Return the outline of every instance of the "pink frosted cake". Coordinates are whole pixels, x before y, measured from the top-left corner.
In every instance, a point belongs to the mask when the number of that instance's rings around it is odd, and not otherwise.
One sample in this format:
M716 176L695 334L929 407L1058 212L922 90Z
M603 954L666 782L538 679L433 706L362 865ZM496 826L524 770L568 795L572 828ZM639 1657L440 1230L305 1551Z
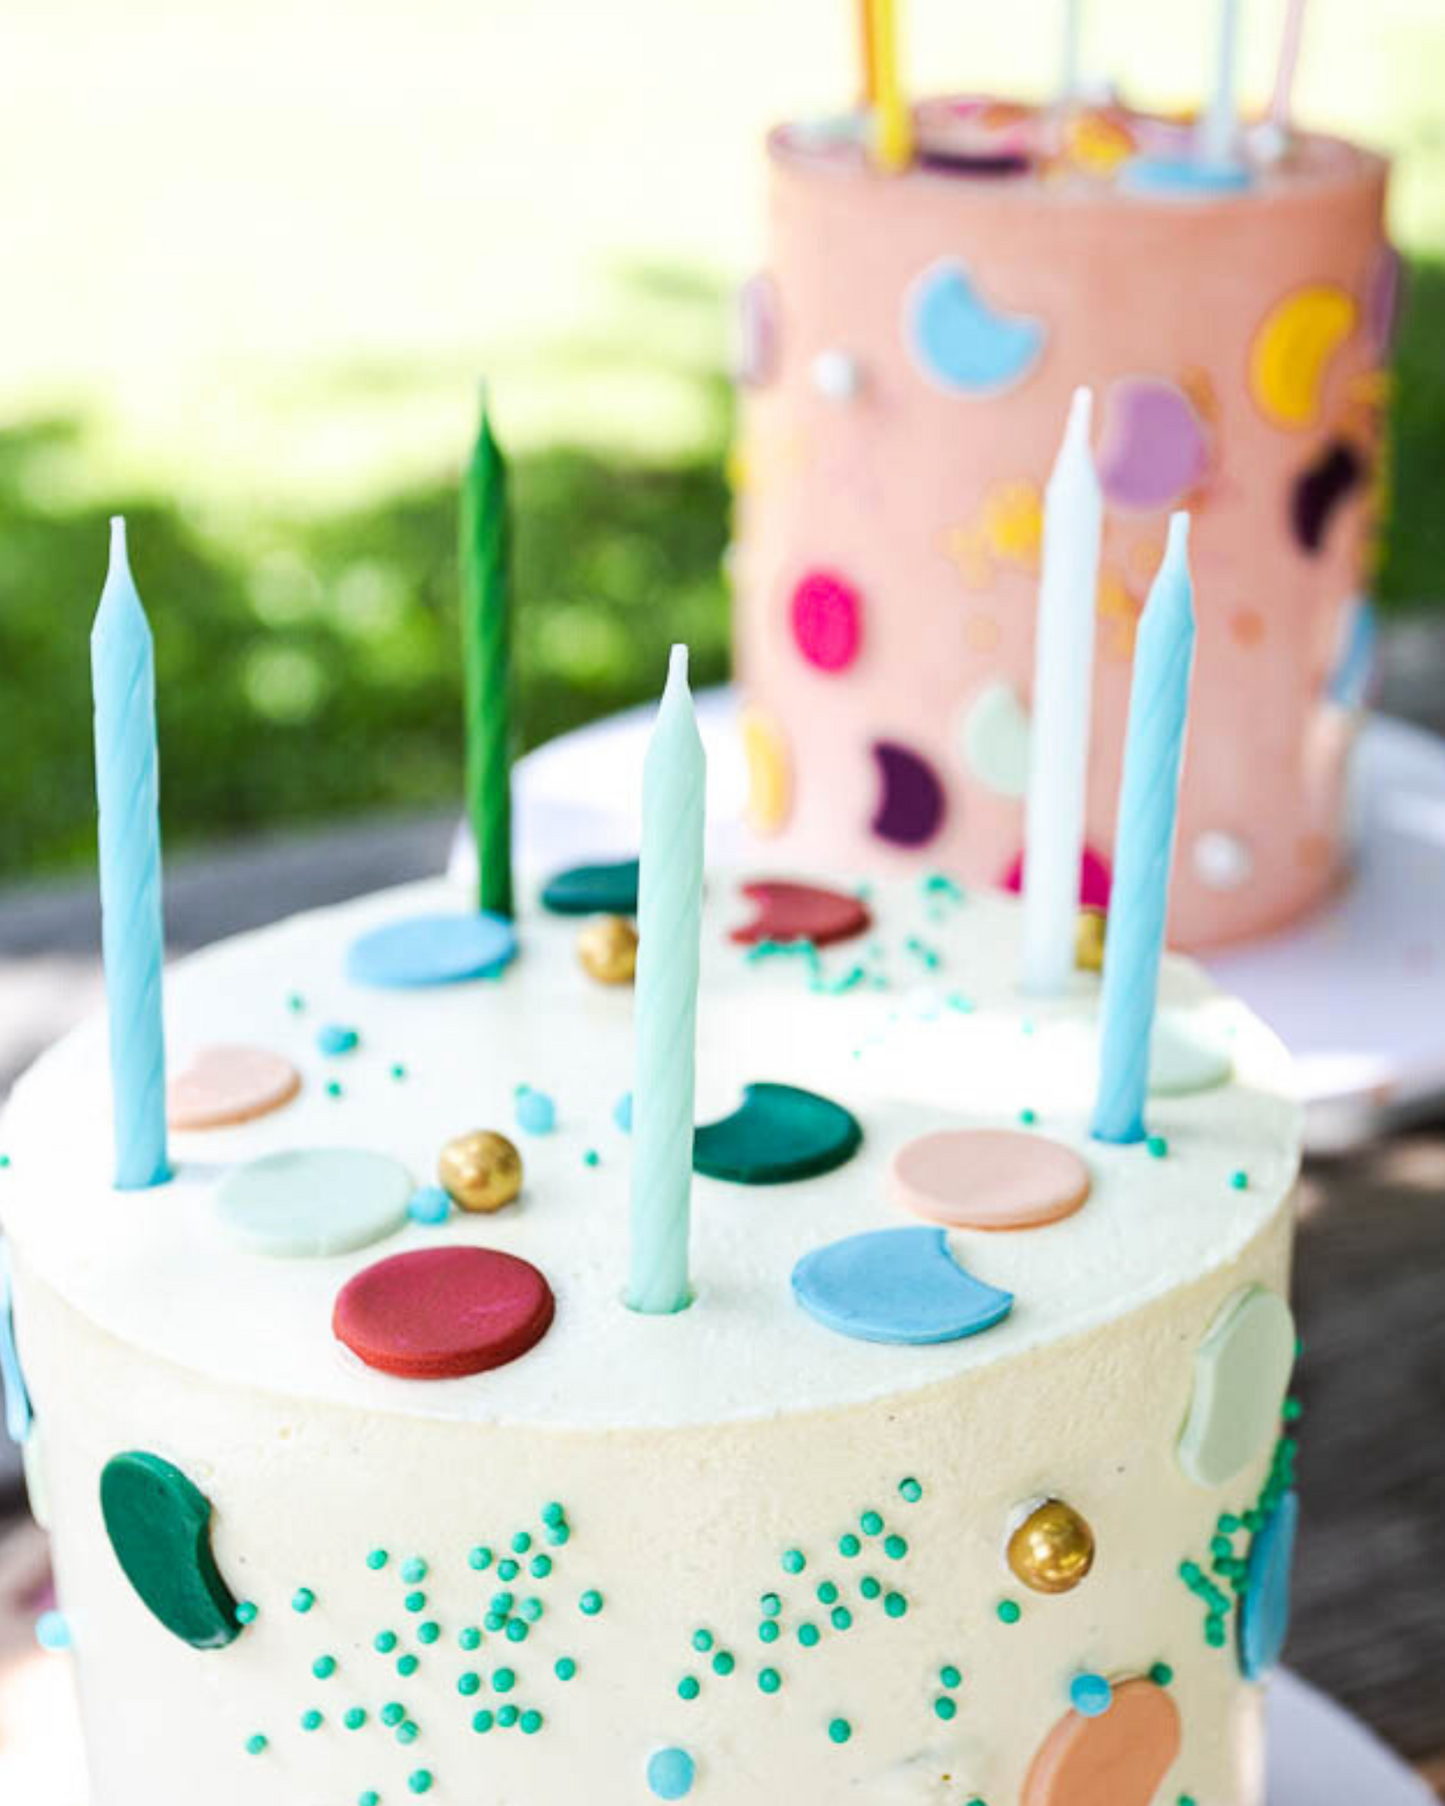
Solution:
M891 868L921 859L974 883L1016 883L1022 843L1043 488L1074 386L1095 390L1095 452L1107 510L1100 578L1084 900L1106 905L1135 622L1161 555L1168 510L1190 508L1199 606L1198 664L1172 903L1171 938L1198 947L1285 924L1320 900L1342 875L1344 778L1370 633L1362 586L1374 519L1395 259L1383 236L1384 162L1335 138L1246 134L1240 163L1221 168L1195 159L1186 127L1114 108L1059 116L981 100L940 100L916 109L917 155L900 175L879 172L864 146L861 115L771 135L768 265L744 292L744 421L738 469L737 637L755 825L788 857Z

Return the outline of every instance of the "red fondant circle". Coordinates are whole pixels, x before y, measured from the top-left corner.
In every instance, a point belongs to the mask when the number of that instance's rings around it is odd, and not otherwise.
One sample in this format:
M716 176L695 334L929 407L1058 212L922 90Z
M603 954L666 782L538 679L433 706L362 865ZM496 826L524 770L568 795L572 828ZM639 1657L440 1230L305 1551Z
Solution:
M810 571L799 581L792 595L791 619L794 638L803 657L819 670L834 673L847 669L858 655L862 633L862 602L858 591L842 578L828 571Z
M825 888L786 881L757 880L742 885L743 894L758 907L753 920L733 930L731 938L739 944L807 940L820 947L866 932L872 920L866 907L857 897Z
M495 1250L475 1247L448 1247L413 1251L388 1257L355 1274L338 1293L333 1312L333 1330L338 1339L370 1367L405 1378L427 1379L457 1377L496 1368L518 1358L537 1344L551 1325L556 1304L543 1274L526 1260Z

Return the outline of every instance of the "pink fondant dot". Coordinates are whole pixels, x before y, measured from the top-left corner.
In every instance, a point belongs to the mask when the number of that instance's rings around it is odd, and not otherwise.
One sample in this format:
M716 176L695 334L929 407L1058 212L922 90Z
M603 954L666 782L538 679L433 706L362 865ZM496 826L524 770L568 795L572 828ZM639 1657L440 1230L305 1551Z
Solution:
M889 1174L889 1195L897 1206L932 1221L950 1226L987 1230L1021 1230L1056 1222L1076 1212L1088 1198L1091 1181L1087 1165L1072 1149L1045 1137L1011 1131L967 1130L933 1133L908 1143L895 1155Z
M752 920L732 931L731 939L740 944L807 940L818 946L825 946L865 932L872 922L867 908L854 896L820 887L784 881L754 881L742 885L743 894L758 907Z
M541 1272L527 1261L499 1251L468 1245L412 1251L388 1257L354 1275L337 1295L333 1312L333 1333L368 1366L406 1378L437 1379L474 1374L509 1363L532 1349L550 1327L555 1309L553 1293Z
M794 589L791 606L791 621L795 641L804 658L817 669L833 673L846 669L858 655L862 632L862 603L858 592L841 577L826 571L811 571L802 578Z
M1109 868L1100 855L1086 847L1082 856L1079 905L1084 908L1107 911L1111 890L1111 874ZM1011 864L1001 879L1001 889L1018 894L1022 888L1024 861L1021 853Z
M1057 1723L1041 1745L1030 1768L1021 1797L1021 1806L1152 1806L1165 1775L1178 1756L1182 1737L1179 1711L1169 1694L1149 1680L1137 1677L1115 1685L1108 1711L1091 1718L1071 1710Z
M265 1049L225 1044L200 1049L187 1068L176 1075L167 1086L167 1121L176 1130L199 1130L243 1123L281 1107L298 1093L301 1081L297 1069L285 1057Z

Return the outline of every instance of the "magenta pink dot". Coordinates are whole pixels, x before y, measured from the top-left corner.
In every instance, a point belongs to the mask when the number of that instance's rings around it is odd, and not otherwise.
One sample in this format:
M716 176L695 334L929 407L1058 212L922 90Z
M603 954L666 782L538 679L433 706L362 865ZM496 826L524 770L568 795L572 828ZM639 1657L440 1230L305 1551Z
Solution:
M853 662L860 648L862 633L862 600L857 591L842 578L828 571L811 571L802 578L792 594L791 619L794 638L804 658L816 668L828 672L841 672Z

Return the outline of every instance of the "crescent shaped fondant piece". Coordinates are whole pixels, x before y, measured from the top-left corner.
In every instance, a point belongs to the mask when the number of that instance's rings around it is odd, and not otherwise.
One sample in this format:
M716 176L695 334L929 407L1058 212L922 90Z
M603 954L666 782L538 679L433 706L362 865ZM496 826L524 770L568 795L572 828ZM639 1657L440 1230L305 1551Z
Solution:
M905 337L924 375L944 390L955 395L980 396L997 394L1019 383L1037 363L1045 343L1045 329L1038 319L997 310L985 299L964 263L948 258L927 269L912 286L906 302Z
M630 916L636 914L638 905L639 862L636 858L616 862L581 865L560 872L547 882L541 895L542 906L552 913L563 915L601 914Z
M797 1304L824 1326L850 1338L880 1343L922 1345L951 1341L982 1332L1003 1320L1012 1308L1014 1295L978 1281L957 1264L943 1229L911 1228L864 1232L805 1254L793 1269L792 1286Z
M1207 469L1208 447L1204 427L1187 396L1172 383L1155 377L1128 377L1111 384L1105 396L1103 429L1098 457L1099 482L1107 498L1118 507L1139 511L1153 511L1170 507L1198 484Z
M6 1432L13 1443L23 1447L30 1433L33 1421L33 1410L14 1332L13 1307L13 1289L8 1246L0 1240L0 1391L3 1395Z
M934 838L942 824L945 811L945 795L941 780L924 756L895 741L878 741L871 747L879 775L879 798L871 825L873 834L888 843L906 847L921 847Z
M508 919L488 911L465 915L428 915L404 919L370 931L353 942L347 955L347 976L356 983L378 988L420 988L496 977L515 958L516 932Z
M749 946L765 941L782 942L805 940L820 948L865 933L871 925L871 914L856 896L822 887L786 881L758 880L742 884L742 893L758 907L751 921L731 931L732 941Z
M1319 415L1323 390L1332 358L1357 325L1359 310L1354 298L1343 288L1318 283L1291 292L1273 306L1257 331L1249 351L1250 393L1263 416L1273 424L1286 429L1307 428Z
M1179 1754L1182 1736L1179 1710L1168 1693L1152 1681L1138 1676L1113 1686L1109 1710L1092 1718L1072 1709L1054 1727L1036 1753L1022 1791L1021 1806L1153 1806L1162 1781Z
M300 1074L288 1059L269 1050L232 1044L220 1044L200 1049L188 1066L169 1081L167 1089L167 1122L173 1130L195 1130L238 1125L280 1108L297 1096L301 1083Z
M1228 1482L1265 1448L1275 1434L1296 1354L1296 1331L1290 1308L1279 1293L1257 1285L1234 1293L1219 1310L1196 1351L1193 1392L1177 1449L1181 1469L1198 1485L1213 1488Z
M1306 554L1313 556L1321 552L1331 523L1339 509L1352 493L1364 484L1368 473L1360 452L1347 440L1338 439L1330 442L1305 468L1295 482L1290 499L1291 524L1297 543Z
M1031 719L1012 684L1000 679L982 688L959 714L956 739L966 767L978 781L996 794L1020 799L1027 793L1031 736Z
M110 1458L100 1474L100 1502L104 1524L118 1563L141 1602L166 1629L195 1649L218 1649L232 1642L240 1632L236 1601L216 1565L210 1541L211 1503L180 1469L156 1454L131 1450Z
M1073 1149L1041 1135L995 1130L958 1130L933 1133L908 1142L895 1156L889 1173L889 1195L896 1206L946 1226L986 1230L1023 1230L1056 1222L1076 1212L1086 1201L1092 1184L1088 1167Z
M790 608L790 621L794 641L802 657L817 670L833 675L844 671L858 658L863 632L863 604L858 590L844 578L826 569L807 572L794 588Z
M849 1111L824 1096L789 1085L758 1081L745 1087L741 1106L731 1115L695 1130L693 1170L707 1177L749 1185L779 1184L822 1175L848 1162L862 1145L862 1127Z
M1183 201L1204 200L1223 194L1237 193L1249 188L1254 180L1250 170L1242 164L1205 162L1193 157L1142 156L1126 161L1120 173L1120 187L1127 192Z
M748 822L753 831L764 836L778 833L786 823L791 809L791 763L786 735L773 716L756 704L746 704L741 712L740 729L748 780L746 811Z
M555 1316L554 1296L546 1279L532 1263L503 1252L469 1245L415 1250L389 1257L357 1273L338 1293L333 1312L334 1335L369 1367L407 1379L442 1379L476 1374L510 1363L530 1351L546 1333Z
M1241 1670L1248 1680L1262 1680L1278 1663L1289 1630L1292 1566L1299 1511L1297 1494L1292 1491L1285 1494L1251 1543L1238 1623L1238 1653Z
M1362 708L1368 701L1375 672L1379 635L1377 614L1368 599L1358 596L1349 605L1338 657L1328 682L1328 693L1331 701L1350 710Z
M415 1186L409 1171L394 1158L362 1149L330 1148L284 1150L260 1157L230 1170L217 1188L213 1203L220 1226L231 1240L252 1253L285 1258L323 1258L361 1249L405 1225Z
M1082 909L1108 911L1112 881L1109 867L1098 853L1086 846L1081 859L1079 904ZM1001 889L1014 894L1021 894L1024 868L1024 856L1020 853L1002 876Z

